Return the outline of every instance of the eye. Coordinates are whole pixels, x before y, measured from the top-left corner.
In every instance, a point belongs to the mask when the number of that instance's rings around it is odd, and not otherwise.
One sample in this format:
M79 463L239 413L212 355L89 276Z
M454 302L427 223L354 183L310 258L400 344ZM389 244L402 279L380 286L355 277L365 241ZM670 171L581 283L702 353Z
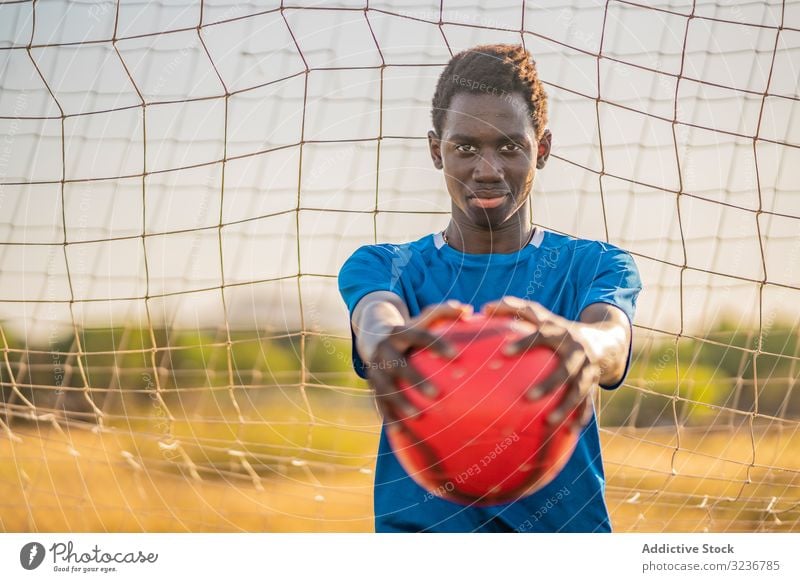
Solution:
M509 142L500 147L501 151L514 152L519 151L523 148L520 145L512 142Z
M455 146L455 150L461 153L476 153L477 149L474 145L470 144L458 144Z

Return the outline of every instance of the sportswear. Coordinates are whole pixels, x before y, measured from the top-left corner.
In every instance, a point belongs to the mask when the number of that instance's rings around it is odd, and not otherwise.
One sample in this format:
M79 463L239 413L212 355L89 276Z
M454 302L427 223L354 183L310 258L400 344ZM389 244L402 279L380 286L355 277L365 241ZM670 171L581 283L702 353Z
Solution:
M486 303L510 295L537 302L549 310L570 320L578 320L583 309L594 303L608 303L621 309L632 323L641 282L638 270L630 254L611 244L558 234L537 227L530 242L518 251L506 254L471 254L461 252L444 243L441 233L431 234L409 243L365 245L357 249L342 266L338 279L340 292L351 314L363 296L375 291L391 291L402 298L413 318L427 306L453 299L473 306L476 312ZM592 532L611 531L611 526L604 498L605 483L595 414L582 431L575 452L559 475L549 484L535 493L512 503L487 507L467 507L433 496L416 483L404 470L391 450L384 429L381 433L375 476L374 503L376 532L406 531L456 532L487 531ZM353 363L357 373L365 379L367 370L356 350L353 335Z

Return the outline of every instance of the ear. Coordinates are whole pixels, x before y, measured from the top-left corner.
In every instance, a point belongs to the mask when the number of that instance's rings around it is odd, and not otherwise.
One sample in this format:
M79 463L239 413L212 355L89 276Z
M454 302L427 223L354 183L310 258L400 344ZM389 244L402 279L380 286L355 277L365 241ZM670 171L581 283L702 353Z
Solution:
M552 135L549 129L545 129L542 137L537 146L537 163L536 165L537 169L541 169L545 166L551 150L552 140Z
M434 130L430 130L427 135L430 153L434 166L439 170L443 169L442 155L441 150L441 141Z

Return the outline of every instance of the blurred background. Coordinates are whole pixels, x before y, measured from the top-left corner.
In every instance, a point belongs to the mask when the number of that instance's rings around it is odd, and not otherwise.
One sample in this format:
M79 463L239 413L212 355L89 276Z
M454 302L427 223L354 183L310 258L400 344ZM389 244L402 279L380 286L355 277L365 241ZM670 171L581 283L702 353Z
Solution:
M479 43L522 43L533 53L549 96L553 152L532 193L532 223L556 232L612 242L632 252L644 280L635 323L633 364L624 386L597 397L607 477L607 499L616 531L800 531L800 276L800 1L496 1L343 1L315 2L11 0L0 5L0 531L371 531L372 477L380 423L369 391L351 369L348 317L335 278L343 261L363 243L411 241L445 227L450 206L442 175L431 164L426 141L434 85L450 55Z

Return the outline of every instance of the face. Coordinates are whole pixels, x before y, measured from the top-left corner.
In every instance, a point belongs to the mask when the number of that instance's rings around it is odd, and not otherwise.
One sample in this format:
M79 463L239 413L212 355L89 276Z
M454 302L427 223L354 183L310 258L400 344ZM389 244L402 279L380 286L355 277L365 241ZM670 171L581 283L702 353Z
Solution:
M513 94L500 96L489 94L459 93L454 96L444 120L441 137L432 131L428 133L430 151L435 166L444 171L447 188L452 200L453 218L460 222L465 221L484 228L498 228L526 209L536 170L543 167L549 154L551 138L548 130L537 143L533 125L528 113L528 107L521 94Z

